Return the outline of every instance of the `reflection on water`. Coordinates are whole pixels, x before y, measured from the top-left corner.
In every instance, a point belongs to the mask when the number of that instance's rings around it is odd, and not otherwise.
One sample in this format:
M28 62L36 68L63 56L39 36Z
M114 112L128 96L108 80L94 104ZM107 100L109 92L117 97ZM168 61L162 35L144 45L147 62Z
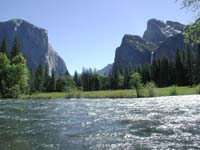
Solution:
M79 149L83 150L92 149L111 149L115 150L144 149L200 149L200 96L194 95L193 96L165 97L145 99L101 99L89 100L85 99L77 100L74 99L70 100L0 100L0 150L27 150L31 149L46 150L63 150L70 149L74 150Z

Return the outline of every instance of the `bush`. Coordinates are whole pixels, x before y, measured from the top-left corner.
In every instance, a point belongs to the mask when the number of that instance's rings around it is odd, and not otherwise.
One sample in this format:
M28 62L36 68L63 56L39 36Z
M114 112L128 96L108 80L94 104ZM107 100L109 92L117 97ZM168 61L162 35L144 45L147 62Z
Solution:
M169 92L169 95L172 96L179 94L177 92L176 86L172 86Z
M199 83L196 87L196 90L197 94L200 94L200 85Z
M156 95L156 94L155 90L156 86L154 82L150 81L152 82L148 82L145 86L146 92L146 96L151 97L157 96Z

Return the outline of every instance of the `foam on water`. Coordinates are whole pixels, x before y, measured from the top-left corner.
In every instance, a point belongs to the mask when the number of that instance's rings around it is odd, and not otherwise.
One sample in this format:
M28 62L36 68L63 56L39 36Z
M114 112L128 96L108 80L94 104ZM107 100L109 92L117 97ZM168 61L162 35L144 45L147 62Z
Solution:
M127 150L132 149L200 149L200 96L196 95L189 96L183 96L165 97L153 98L131 99L97 99L91 100L85 99L79 100L75 99L71 100L0 100L0 150L14 149L16 150L37 149L45 149L49 150L58 149L109 149L117 150L123 149Z

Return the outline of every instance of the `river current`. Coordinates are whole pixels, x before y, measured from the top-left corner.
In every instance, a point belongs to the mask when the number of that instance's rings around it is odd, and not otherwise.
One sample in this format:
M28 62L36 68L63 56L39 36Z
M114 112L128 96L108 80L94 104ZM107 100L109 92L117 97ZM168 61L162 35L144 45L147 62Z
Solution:
M164 97L152 98L130 99L72 99L68 100L64 99L44 100L0 100L0 150L69 150L105 150L117 150L152 149L200 149L200 96L196 95L189 96L182 96Z

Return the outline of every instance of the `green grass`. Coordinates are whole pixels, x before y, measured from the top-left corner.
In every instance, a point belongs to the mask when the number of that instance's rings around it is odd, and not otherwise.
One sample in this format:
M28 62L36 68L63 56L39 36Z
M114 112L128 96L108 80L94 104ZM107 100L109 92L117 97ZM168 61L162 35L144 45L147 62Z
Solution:
M105 91L101 91L83 92L79 91L69 92L63 92L45 93L35 93L31 95L21 95L20 98L25 99L49 99L68 98L134 98L136 97L136 93L135 90L109 90ZM196 87L176 87L176 94L178 95L182 95L197 94L197 92ZM155 88L154 91L155 91L155 95L153 96L168 96L172 95L170 93L174 87L167 87L163 88ZM148 97L148 95L146 89L143 89L143 95L144 97Z

